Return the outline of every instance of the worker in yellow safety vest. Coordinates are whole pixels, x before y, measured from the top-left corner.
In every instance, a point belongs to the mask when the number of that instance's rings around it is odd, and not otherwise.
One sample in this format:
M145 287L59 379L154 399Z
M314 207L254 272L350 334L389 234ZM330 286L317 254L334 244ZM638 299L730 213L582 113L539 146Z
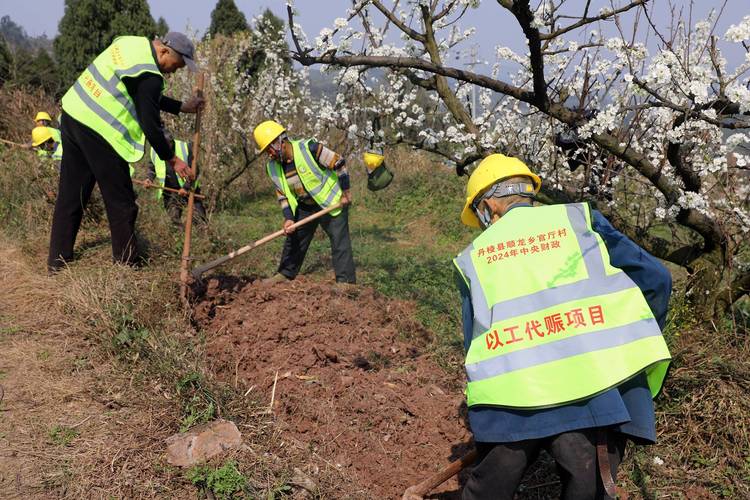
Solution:
M337 282L355 283L356 279L348 222L348 211L352 198L350 190L349 177L344 158L314 139L292 140L287 136L286 129L275 121L268 120L258 125L253 132L256 143L261 152L267 152L269 159L266 170L276 189L276 194L285 220L282 228L287 233L277 274L270 279L274 281L292 280L298 274L317 227L319 223L328 235L331 243L332 259ZM293 223L340 202L343 206L295 230L291 229Z
M188 193L192 188L198 194L200 194L199 168L196 164L196 181L185 180L178 176L168 163L160 159L152 147L149 155L150 160L146 182L148 184L154 183L158 186L171 188L180 191L176 193L157 189L155 197L162 200L165 209L173 224L177 226L181 225L181 218L182 210L185 205ZM185 141L173 139L172 133L165 129L164 134L176 156L185 161L188 165L192 165L193 157L192 144ZM194 222L201 223L207 223L206 211L201 198L194 198Z
M36 148L39 156L45 158L49 158L57 162L59 171L59 163L62 159L63 149L62 144L60 140L55 139L51 128L44 126L37 126L32 131L32 147Z
M195 69L193 43L182 33L171 32L153 41L137 36L119 36L91 63L62 98L61 130L66 142L61 165L60 187L53 216L48 261L48 272L54 273L72 259L74 245L83 212L95 184L99 185L106 209L112 240L112 257L115 262L135 264L141 261L136 242L135 223L138 211L128 165L142 159L146 138L161 159L169 163L177 174L185 179L191 177L189 166L173 152L162 132L160 111L195 113L203 104L203 98L193 97L183 102L162 95L165 85L164 75L174 72L187 65L191 70Z
M454 260L462 300L468 415L479 457L464 487L463 499L512 499L524 473L544 448L555 459L561 478L563 499L614 498L616 473L628 439L638 444L654 443L656 438L653 398L659 393L671 358L661 332L665 322L671 288L671 276L661 263L611 226L603 216L585 203L533 206L533 201L542 180L518 159L494 153L483 160L469 178L461 220L466 225L484 230Z
M55 142L61 143L61 133L59 129L52 127L52 118L48 113L44 111L39 111L36 115L34 120L37 127L42 126L49 127Z

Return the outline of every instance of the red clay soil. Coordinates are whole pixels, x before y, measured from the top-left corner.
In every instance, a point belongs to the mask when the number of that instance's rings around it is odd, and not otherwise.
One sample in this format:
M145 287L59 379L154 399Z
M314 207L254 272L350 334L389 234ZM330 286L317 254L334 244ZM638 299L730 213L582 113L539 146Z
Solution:
M260 401L269 401L277 377L273 411L283 432L313 449L318 456L344 470L353 480L324 493L335 498L346 498L364 490L369 498L400 498L405 488L428 477L470 449L470 435L464 424L462 381L448 375L429 355L430 334L414 320L414 304L386 299L370 289L358 286L344 290L302 278L289 283L271 284L210 279L204 298L197 304L195 317L206 333L208 357L218 375L226 381L252 387ZM459 487L455 478L439 489L441 498L454 498Z

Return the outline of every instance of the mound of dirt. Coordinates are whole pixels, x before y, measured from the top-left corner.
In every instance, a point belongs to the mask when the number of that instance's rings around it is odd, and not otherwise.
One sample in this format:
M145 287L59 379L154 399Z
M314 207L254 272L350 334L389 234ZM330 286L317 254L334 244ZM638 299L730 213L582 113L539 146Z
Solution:
M369 498L400 498L405 488L430 476L469 449L470 434L464 424L462 381L446 374L429 355L430 334L414 320L414 304L386 299L372 290L358 286L341 288L300 278L292 282L273 284L210 280L203 300L196 307L195 317L206 332L208 358L221 379L250 389L262 401L273 401L273 412L283 432L353 479L326 493L340 499L365 490ZM438 491L457 491L458 485L454 478Z

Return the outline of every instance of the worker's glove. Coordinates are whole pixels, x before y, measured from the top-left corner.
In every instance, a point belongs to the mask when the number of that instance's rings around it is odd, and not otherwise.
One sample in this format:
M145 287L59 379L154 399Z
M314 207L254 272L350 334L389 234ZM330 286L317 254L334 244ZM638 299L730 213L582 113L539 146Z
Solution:
M185 197L187 197L189 193L188 192L186 189L182 188L180 188L178 192L179 195Z
M197 96L193 96L182 103L180 111L186 113L195 113L204 106L205 102L204 98Z
M284 223L283 228L284 233L288 235L291 235L295 230L295 228L290 227L294 224L293 220L286 219Z
M153 184L152 180L147 178L147 179L144 180L143 183L145 187L149 187L153 185Z

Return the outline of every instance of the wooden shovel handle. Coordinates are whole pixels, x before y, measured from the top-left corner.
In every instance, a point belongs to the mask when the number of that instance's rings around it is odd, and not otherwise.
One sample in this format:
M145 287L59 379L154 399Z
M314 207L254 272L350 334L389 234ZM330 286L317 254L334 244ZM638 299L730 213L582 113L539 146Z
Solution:
M468 466L474 463L477 457L477 451L474 449L459 459L451 463L441 471L419 483L406 489L401 500L423 500L423 497L435 488Z
M198 279L203 273L239 256L272 240L285 234L285 231L282 229L268 235L252 243L238 249L201 266L195 268L192 273L193 278ZM317 212L310 216L292 224L289 229L295 229L323 216L341 207L342 203L338 203Z

